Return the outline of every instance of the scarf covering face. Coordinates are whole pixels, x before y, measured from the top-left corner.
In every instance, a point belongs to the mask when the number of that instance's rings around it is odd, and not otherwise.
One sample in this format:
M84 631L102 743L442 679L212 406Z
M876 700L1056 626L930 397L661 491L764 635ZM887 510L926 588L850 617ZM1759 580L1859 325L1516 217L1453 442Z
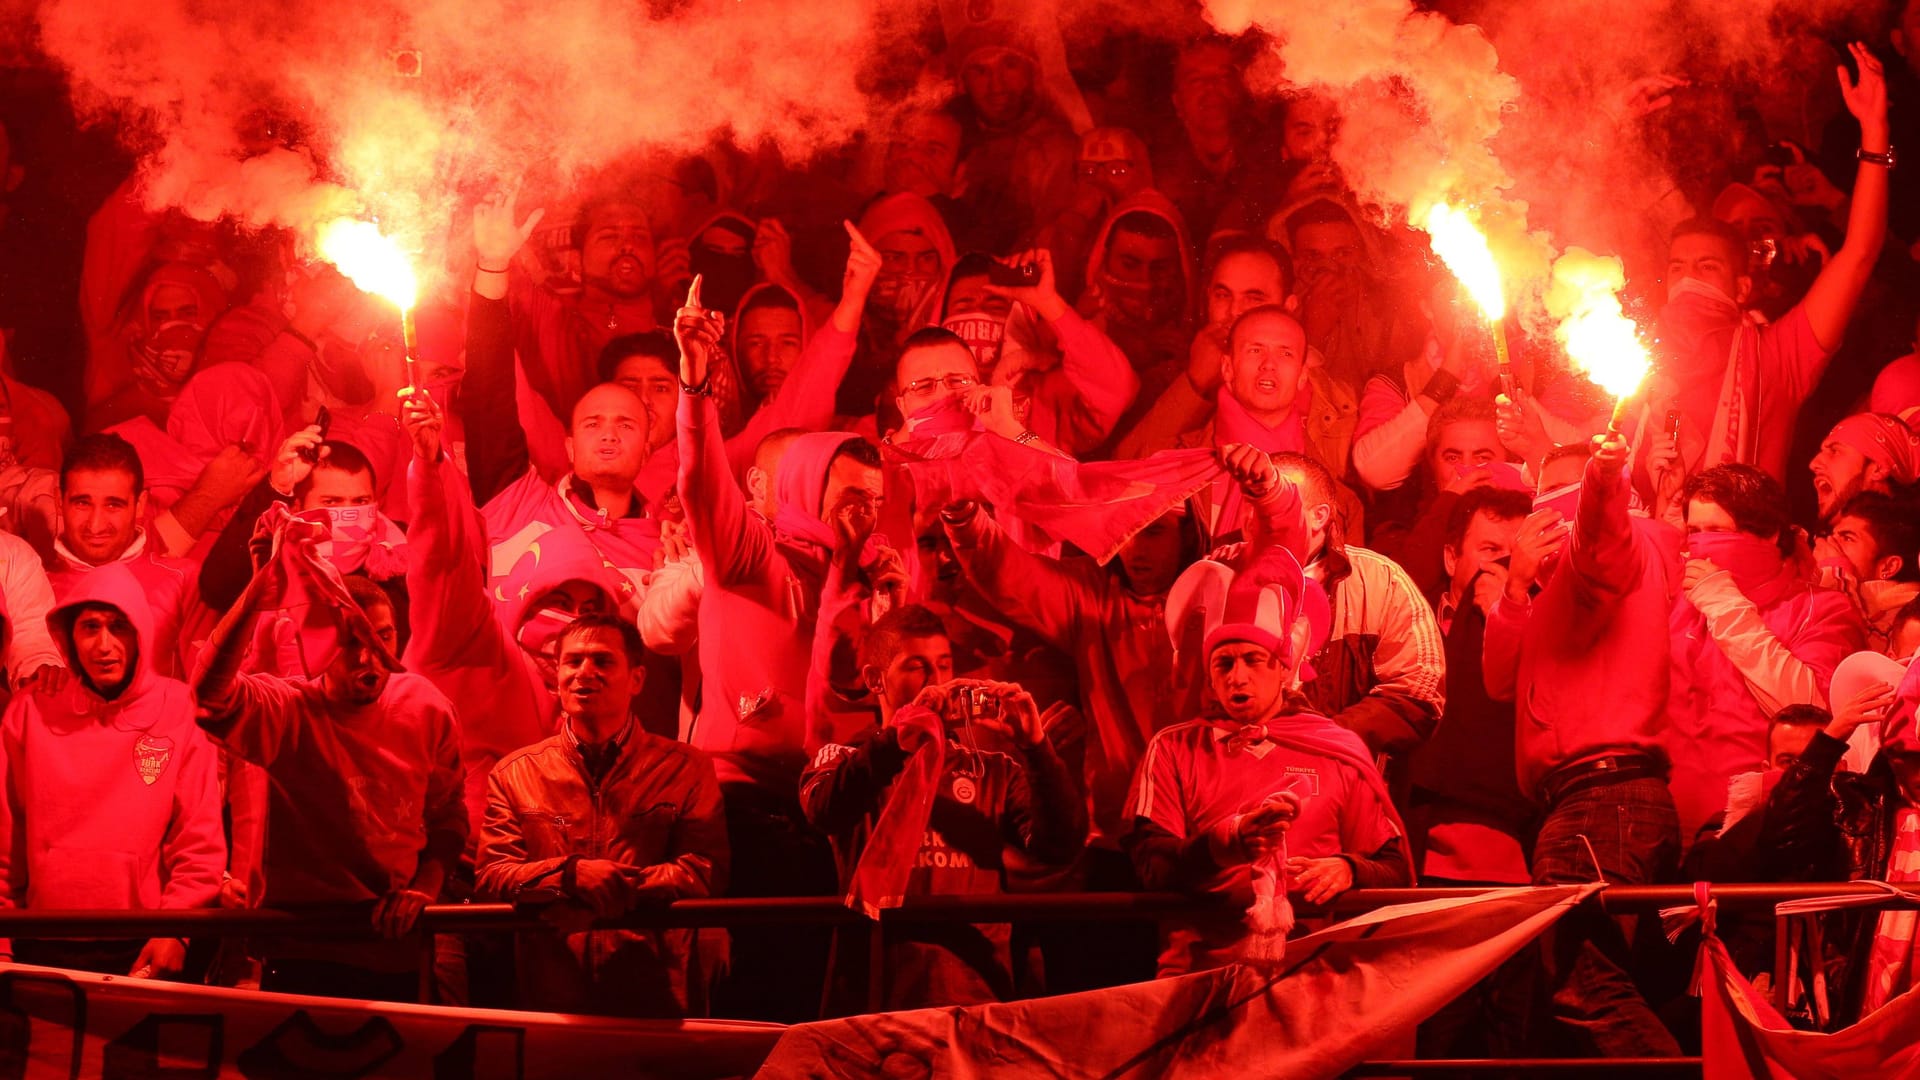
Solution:
M1777 544L1772 541L1735 531L1736 532L1694 533L1687 540L1687 550L1690 557L1707 559L1731 574L1741 591L1751 597L1758 588L1774 578L1779 573L1783 560Z
M351 574L366 570L370 576L380 579L401 576L405 569L403 549L405 536L392 521L383 514L377 504L360 506L328 507L301 515L326 525L329 535L316 546L317 554L343 574Z

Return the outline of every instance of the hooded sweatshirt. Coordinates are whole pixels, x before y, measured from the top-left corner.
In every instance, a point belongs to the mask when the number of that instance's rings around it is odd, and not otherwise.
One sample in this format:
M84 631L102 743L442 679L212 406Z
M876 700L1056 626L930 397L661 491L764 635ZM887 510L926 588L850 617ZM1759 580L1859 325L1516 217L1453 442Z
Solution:
M915 273L900 275L882 272L870 293L863 320L870 346L857 369L849 373L838 394L837 405L839 412L855 417L871 411L880 392L890 384L900 345L915 330L939 324L940 312L958 253L940 212L927 199L906 191L880 198L868 206L857 222L860 233L878 248L888 235L900 232L912 233L931 244L939 260L939 270L931 276Z
M197 565L185 559L168 558L149 549L150 535L146 529L137 529L130 545L117 559L101 564L90 563L72 551L62 539L55 539L56 566L48 574L57 602L63 605L72 601L92 574L107 566L120 566L132 573L152 613L153 632L143 637L156 671L172 678L184 673L190 642L185 632L190 626L196 634L205 621L206 612L196 596Z
M1194 250L1180 213L1165 196L1149 188L1116 203L1101 226L1089 250L1086 275L1087 284L1078 304L1079 311L1126 353L1136 371L1142 373L1142 385L1133 409L1115 427L1124 432L1184 370L1190 341L1189 320L1198 305ZM1105 273L1106 258L1117 222L1138 210L1164 221L1174 232L1180 278L1175 311L1164 313L1160 322L1150 327L1136 326L1115 310L1111 295L1116 288L1139 287L1117 283Z
M1518 606L1502 595L1488 614L1482 657L1485 686L1493 701L1516 701L1516 766L1521 792L1538 801L1542 780L1556 769L1611 754L1637 754L1665 762L1664 727L1671 667L1666 630L1679 536L1668 526L1628 515L1628 484L1623 475L1608 479L1590 462L1576 511L1573 533L1538 597Z
M680 488L693 543L705 575L699 618L699 661L704 676L701 705L688 741L714 755L717 776L723 786L751 782L786 795L795 791L806 760L806 696L814 630L833 541L832 530L819 518L829 465L838 447L857 436L845 433L818 433L797 438L783 456L775 480L783 509L772 525L750 511L728 463L717 408L708 396L682 395L679 405Z
M1667 742L1673 763L1672 786L1684 840L1690 840L1708 817L1724 806L1728 781L1737 774L1765 767L1768 719L1791 704L1826 705L1829 680L1841 659L1865 646L1865 630L1859 614L1843 592L1807 585L1780 555L1775 543L1743 533L1697 534L1689 539L1689 554L1710 559L1722 567L1673 603L1670 626L1673 668Z
M226 862L216 750L194 723L194 703L188 686L157 673L150 659L154 620L137 577L123 566L110 566L87 576L44 621L76 676L59 694L38 690L14 697L0 723L0 766L6 794L0 840L6 883L5 906L38 909L181 909L213 904ZM73 650L72 627L84 603L116 607L132 623L138 644L130 683L114 700L106 700L88 686Z
M802 319L803 348L780 387L754 410L740 430L725 440L728 459L736 477L744 474L765 436L786 427L821 431L834 425L836 394L851 365L858 343L858 334L840 331L830 324L813 328L804 303L794 298ZM677 442L669 442L651 454L635 484L646 501L657 505L671 490L679 475L679 451ZM740 314L758 294L770 290L787 291L779 285L761 284L749 289L734 311L727 329L736 336L740 327Z

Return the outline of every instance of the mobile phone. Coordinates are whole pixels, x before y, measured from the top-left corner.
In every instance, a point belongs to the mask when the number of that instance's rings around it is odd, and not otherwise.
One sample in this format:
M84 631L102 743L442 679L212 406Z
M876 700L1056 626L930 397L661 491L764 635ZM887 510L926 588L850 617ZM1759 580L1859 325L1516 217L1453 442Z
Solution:
M319 437L323 442L327 437L330 429L331 415L326 406L322 405L318 410L312 426L317 426L319 430ZM300 457L311 464L318 462L318 445L300 451Z
M1681 414L1679 410L1670 410L1667 415L1666 420L1667 433L1669 437L1677 441L1681 424Z
M991 263L988 269L988 280L990 284L1008 287L1025 287L1037 284L1040 276L1039 266L1034 263L1007 264L996 261Z

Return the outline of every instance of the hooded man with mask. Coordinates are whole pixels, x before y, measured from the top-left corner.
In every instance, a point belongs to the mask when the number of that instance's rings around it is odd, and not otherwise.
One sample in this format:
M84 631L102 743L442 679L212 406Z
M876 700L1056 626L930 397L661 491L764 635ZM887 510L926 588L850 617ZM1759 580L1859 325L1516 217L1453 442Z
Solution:
M866 208L858 222L858 233L868 241L881 257L881 267L873 283L865 316L865 354L842 384L837 405L842 415L859 416L872 411L906 339L920 329L937 324L949 276L956 265L956 249L942 217L932 204L920 196L905 192L887 195Z
M1190 340L1190 317L1195 309L1194 252L1184 224L1171 202L1157 191L1145 190L1117 202L1095 236L1089 250L1085 286L1076 306L1081 314L1122 349L1143 381L1138 403L1152 402L1183 371Z
M1663 736L1670 666L1666 634L1676 543L1668 527L1628 514L1627 443L1616 435L1602 442L1578 474L1573 455L1541 479L1571 493L1571 504L1537 505L1516 536L1504 591L1488 612L1482 657L1485 687L1492 700L1516 702L1516 759L1521 791L1543 808L1532 856L1532 880L1536 885L1574 882L1651 883L1677 866L1680 842ZM1542 950L1552 994L1551 1014L1605 1056L1674 1055L1679 1046L1639 994L1624 966L1629 941L1617 923L1596 912L1551 930Z
M1754 464L1778 481L1784 481L1795 421L1842 339L1878 258L1886 229L1890 169L1886 86L1880 63L1863 45L1850 46L1859 71L1857 82L1841 69L1841 89L1847 108L1862 123L1860 158L1844 244L1827 263L1800 302L1773 324L1756 327L1745 311L1753 289L1746 237L1720 222L1698 219L1678 225L1672 236L1667 261L1667 304L1659 316L1654 374L1671 389L1671 408L1681 413L1682 445L1701 448L1688 456L1689 471L1729 462ZM1639 441L1645 441L1662 410L1643 413Z
M143 283L123 330L128 377L116 387L100 387L98 401L87 411L88 430L98 430L143 415L163 425L170 406L200 362L208 328L227 307L228 292L208 269L187 262L168 262L155 266Z
M1125 354L1092 323L1075 312L1059 294L1052 254L1037 248L999 261L1028 271L1031 284L1010 287L991 281L992 260L979 259L964 278L959 269L949 284L943 326L965 340L973 351L982 380L1012 388L1017 398L1027 401L1026 426L1050 444L1077 455L1104 444L1138 392L1139 381Z
M697 281L674 321L680 354L678 422L679 490L705 579L700 602L699 659L703 677L702 702L687 741L711 754L725 798L738 895L826 894L835 887L831 856L822 840L807 827L798 800L799 775L806 763L806 695L821 592L839 534L870 535L882 504L883 477L878 449L851 433L812 433L790 440L776 468L777 511L771 523L751 512L727 455L710 377L721 356L722 320L703 307ZM762 1009L748 1014L798 1017L808 1012L798 1004L818 988L826 940L785 930L773 935L737 934L733 978L721 992L723 1011Z
M1671 785L1685 839L1721 806L1729 777L1759 767L1766 754L1767 719L1791 704L1826 704L1829 680L1841 659L1865 646L1863 620L1843 593L1808 585L1782 553L1782 537L1788 535L1784 493L1775 481L1751 465L1720 465L1690 477L1684 490L1687 532L1682 594L1673 605L1671 627L1673 673L1666 740L1673 763Z
M194 723L195 704L186 684L159 675L152 665L153 620L139 580L123 566L109 566L87 577L45 620L73 675L39 684L13 698L0 724L0 760L5 798L0 803L0 864L6 884L4 906L34 910L87 909L178 910L212 905L226 865L216 750ZM21 941L12 946L10 960L143 978L169 978L181 973L186 951L185 940L162 936L145 941Z

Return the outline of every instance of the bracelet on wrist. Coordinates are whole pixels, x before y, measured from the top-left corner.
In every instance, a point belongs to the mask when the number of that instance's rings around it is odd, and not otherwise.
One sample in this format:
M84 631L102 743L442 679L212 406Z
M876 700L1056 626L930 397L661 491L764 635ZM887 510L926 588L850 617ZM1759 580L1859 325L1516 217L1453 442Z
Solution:
M713 389L711 375L696 386L690 385L684 382L679 383L682 394L698 397L708 397L712 395Z
M1895 148L1890 142L1885 153L1869 152L1862 147L1856 151L1856 159L1861 163L1879 166L1891 170L1895 168L1897 163L1897 153Z

